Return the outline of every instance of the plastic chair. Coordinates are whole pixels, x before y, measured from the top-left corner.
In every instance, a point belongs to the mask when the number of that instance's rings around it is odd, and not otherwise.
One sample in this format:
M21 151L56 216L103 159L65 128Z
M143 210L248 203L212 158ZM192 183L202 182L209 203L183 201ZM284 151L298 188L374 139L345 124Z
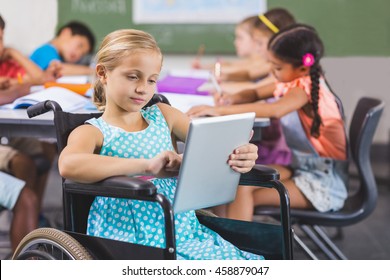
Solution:
M372 213L376 206L377 200L377 187L373 173L370 160L370 150L374 134L384 108L384 102L373 98L363 97L359 101L355 109L350 126L349 133L350 155L351 163L355 164L357 168L360 185L359 189L354 193L349 195L343 208L339 211L322 213L315 210L307 210L291 209L291 217L293 225L299 226L309 239L313 241L322 252L330 259L347 259L347 258L322 228L322 226L337 227L343 227L358 223L365 219ZM277 209L272 207L256 207L255 211L255 215L269 215L277 218ZM317 260L317 257L296 234L294 238L309 257Z
M137 259L176 259L176 253L173 212L170 202L162 195L157 193L156 188L152 183L141 179L118 175L93 184L83 184L63 179L64 231L50 229L39 229L27 235L18 247L13 257L15 259ZM268 186L276 189L280 195L281 203L280 213L281 225L247 222L225 219L210 215L201 215L203 211L198 212L198 217L201 223L216 231L223 237L241 249L262 255L267 259L292 259L292 248L291 229L289 213L289 198L285 188L278 180L280 176L276 170L262 166L257 166L250 172L242 175L240 184L249 185ZM87 218L91 204L96 196L127 198L141 200L154 201L160 204L164 212L166 248L157 248L107 239L86 235ZM60 152L65 146L68 136L72 130L92 117L98 117L102 113L90 114L75 114L63 112L58 104L52 101L46 101L29 108L28 113L30 117L39 115L50 110L54 110L54 119L57 135L57 143ZM159 95L155 95L152 102L168 102Z

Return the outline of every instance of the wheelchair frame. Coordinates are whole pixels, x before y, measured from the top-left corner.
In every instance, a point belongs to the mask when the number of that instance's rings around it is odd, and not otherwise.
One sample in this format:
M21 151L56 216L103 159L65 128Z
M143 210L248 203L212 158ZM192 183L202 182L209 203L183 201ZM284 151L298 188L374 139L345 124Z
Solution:
M35 230L26 236L21 242L13 255L13 259L171 259L176 259L176 250L174 228L174 216L170 202L162 195L157 193L156 187L151 183L141 179L124 176L115 176L93 184L83 184L63 179L64 231L48 228ZM202 215L197 215L200 222L208 227L239 248L251 252L263 255L267 259L292 259L292 232L290 220L290 208L287 190L279 180L279 173L274 169L265 166L257 165L249 172L241 175L240 185L259 186L273 188L277 190L280 197L280 225L240 221ZM100 196L124 198L154 201L160 204L164 212L166 248L158 248L86 235L86 225L89 207L95 196ZM48 100L27 108L29 117L33 117L49 111L54 111L54 119L57 135L57 144L60 152L65 145L67 137L73 128L83 123L88 118L99 116L101 114L75 114L63 112L58 103ZM169 103L163 96L156 94L147 106L159 102ZM69 126L69 121L74 127L68 131L61 131L61 127ZM76 116L80 118L75 122L69 118Z

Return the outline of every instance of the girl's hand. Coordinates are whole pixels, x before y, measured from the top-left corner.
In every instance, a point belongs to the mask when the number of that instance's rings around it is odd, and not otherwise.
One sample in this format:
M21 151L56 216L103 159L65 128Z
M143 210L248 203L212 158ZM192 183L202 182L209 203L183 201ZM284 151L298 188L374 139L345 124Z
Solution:
M250 171L253 167L258 156L258 149L256 145L250 143L235 149L231 155L229 157L228 163L232 169L240 173L245 173Z
M148 174L152 174L159 178L164 178L173 177L177 176L181 165L182 160L182 156L173 151L165 151L150 160L149 165L146 171Z
M196 58L192 61L191 66L191 68L194 69L202 69L202 65L201 64L200 59Z
M216 106L222 106L231 105L235 102L234 101L233 95L227 94L223 92L219 93L221 94L215 93L214 96L214 101Z
M45 72L45 77L48 81L55 80L61 77L62 75L63 68L63 64L59 61L57 60L55 60L51 62Z
M0 52L0 61L5 61L13 58L13 55L14 49L10 48L4 48L2 52L1 54Z
M10 84L10 79L7 77L0 77L0 90L4 90L10 87L11 83Z
M215 107L206 105L199 105L191 108L186 114L190 117L194 117L209 116L218 116L220 115Z

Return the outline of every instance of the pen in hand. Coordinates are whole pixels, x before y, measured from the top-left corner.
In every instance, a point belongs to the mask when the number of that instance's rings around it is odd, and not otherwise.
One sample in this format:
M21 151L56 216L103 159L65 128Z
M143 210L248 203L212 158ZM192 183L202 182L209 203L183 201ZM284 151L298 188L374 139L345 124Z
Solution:
M218 95L214 97L216 105L223 105L221 104L220 104L223 99L223 94L222 89L220 85L221 77L221 64L219 60L218 58L217 60L214 67L214 72L211 76L211 80L216 90L217 94Z
M211 81L216 90L219 95L222 95L222 91L221 87L218 82L215 76L213 75L210 76L211 80Z
M215 64L214 68L214 72L215 78L216 78L218 82L220 82L221 76L221 64L219 60L219 58Z

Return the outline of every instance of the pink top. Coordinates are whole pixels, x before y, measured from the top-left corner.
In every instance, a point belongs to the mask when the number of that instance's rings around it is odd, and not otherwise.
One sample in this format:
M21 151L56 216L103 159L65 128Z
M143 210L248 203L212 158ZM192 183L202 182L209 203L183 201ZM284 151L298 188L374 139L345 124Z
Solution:
M4 61L0 61L0 77L17 78L19 72L22 76L25 74L25 70L16 62L12 60L8 60Z
M320 135L318 139L310 135L310 131L312 123L312 118L305 113L302 108L298 110L298 114L307 137L320 156L334 158L332 159L345 160L346 158L346 139L343 121L334 96L327 86L323 78L320 78L319 101L319 113L322 119L322 124L320 127ZM274 95L277 98L284 96L291 88L299 87L305 91L311 103L311 81L310 76L306 76L287 83L277 83Z

